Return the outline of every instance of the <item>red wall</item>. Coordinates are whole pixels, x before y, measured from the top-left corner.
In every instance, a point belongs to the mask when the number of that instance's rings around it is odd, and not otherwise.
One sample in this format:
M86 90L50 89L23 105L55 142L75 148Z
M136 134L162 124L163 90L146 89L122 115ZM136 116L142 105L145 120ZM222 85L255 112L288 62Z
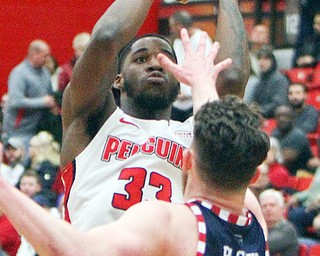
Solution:
M47 41L51 48L52 54L55 55L60 64L69 61L72 55L72 39L77 33L85 31L90 32L95 23L98 19L111 4L113 0L100 1L90 0L49 0L45 1L41 0L0 0L0 57L0 96L7 91L7 79L10 72L14 67L23 60L26 54L29 43L34 39L38 38ZM158 32L158 12L160 0L155 1L147 19L140 31L139 34L148 33L154 33Z

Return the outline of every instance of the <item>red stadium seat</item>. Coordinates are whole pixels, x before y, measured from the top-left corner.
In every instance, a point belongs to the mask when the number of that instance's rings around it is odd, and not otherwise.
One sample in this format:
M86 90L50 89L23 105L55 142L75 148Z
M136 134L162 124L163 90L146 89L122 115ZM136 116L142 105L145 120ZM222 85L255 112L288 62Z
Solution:
M313 79L313 76L314 68L310 67L306 67L304 68L292 68L288 70L283 70L282 73L287 76L289 80L293 83L300 83L304 84L308 87L311 87L311 83Z
M320 256L320 244L316 244L318 245L314 245L310 247L309 252L309 256Z
M300 244L299 247L299 256L306 256L310 255L308 253L308 246L305 244Z
M315 107L319 112L320 110L320 90L312 90L307 92L307 96L306 103L311 105Z

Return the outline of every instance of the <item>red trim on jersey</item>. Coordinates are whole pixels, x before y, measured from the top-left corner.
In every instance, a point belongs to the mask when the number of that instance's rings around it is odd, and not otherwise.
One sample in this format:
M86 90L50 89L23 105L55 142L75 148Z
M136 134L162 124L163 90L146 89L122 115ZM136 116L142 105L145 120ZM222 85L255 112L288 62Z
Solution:
M192 202L189 202L185 204L191 209L195 216L197 220L198 226L198 231L199 235L197 248L197 252L196 256L203 256L205 252L206 238L206 226L204 218L200 209L196 204Z
M209 209L222 219L230 223L235 224L241 226L246 226L250 225L252 221L252 217L251 213L247 210L246 211L246 216L240 216L236 214L231 213L224 209L221 209L221 208L206 201L202 201L196 200L201 203L201 205Z
M25 113L25 109L24 108L20 108L18 111L14 126L15 130L16 129L20 126L20 124L23 118Z
M71 222L67 205L69 198L69 196L74 179L75 175L75 161L71 161L73 162L69 162L62 170L61 176L64 187L65 192L64 201L64 219L70 223L72 223Z

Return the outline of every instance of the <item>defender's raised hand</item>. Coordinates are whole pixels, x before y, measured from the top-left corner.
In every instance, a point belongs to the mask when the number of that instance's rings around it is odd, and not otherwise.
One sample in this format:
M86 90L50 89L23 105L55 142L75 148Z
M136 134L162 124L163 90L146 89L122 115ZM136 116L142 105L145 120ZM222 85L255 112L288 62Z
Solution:
M208 56L205 56L205 52L207 33L203 32L196 52L192 49L189 36L186 29L181 29L181 37L185 52L185 59L183 64L179 65L173 62L166 56L162 54L158 55L159 62L163 67L174 75L179 82L186 84L192 87L193 91L194 112L205 102L218 99L218 96L216 88L216 81L219 73L230 66L232 62L230 58L226 59L214 65L214 61L216 57L220 46L218 42L214 43Z

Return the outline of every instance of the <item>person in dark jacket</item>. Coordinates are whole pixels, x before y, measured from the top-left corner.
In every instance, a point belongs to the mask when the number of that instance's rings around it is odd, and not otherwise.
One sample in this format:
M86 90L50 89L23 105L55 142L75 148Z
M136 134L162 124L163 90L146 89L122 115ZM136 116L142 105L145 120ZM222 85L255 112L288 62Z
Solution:
M260 74L256 85L253 94L253 104L257 105L263 117L268 118L273 118L275 109L279 106L288 102L287 97L289 81L285 76L278 71L275 56L274 56L272 47L265 45L260 50L257 55L259 61L260 69Z

